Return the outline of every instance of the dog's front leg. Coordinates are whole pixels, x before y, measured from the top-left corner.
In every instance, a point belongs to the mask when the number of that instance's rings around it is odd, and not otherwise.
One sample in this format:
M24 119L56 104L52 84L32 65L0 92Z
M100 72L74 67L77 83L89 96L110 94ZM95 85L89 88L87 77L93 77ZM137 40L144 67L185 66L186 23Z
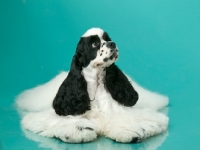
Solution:
M132 143L139 142L147 138L148 137L156 135L163 132L167 129L168 123L168 117L160 113L149 110L143 109L145 110L141 110L137 109L139 110L134 110L134 112L130 113L117 114L113 114L109 117L108 117L107 121L104 126L104 136L108 137L118 142L127 143Z
M42 136L49 137L55 137L60 139L65 142L71 143L75 143L88 142L95 140L97 138L96 129L95 123L81 116L59 116L52 111L43 111L45 112L29 113L23 117L22 121L22 125L24 128L29 130Z

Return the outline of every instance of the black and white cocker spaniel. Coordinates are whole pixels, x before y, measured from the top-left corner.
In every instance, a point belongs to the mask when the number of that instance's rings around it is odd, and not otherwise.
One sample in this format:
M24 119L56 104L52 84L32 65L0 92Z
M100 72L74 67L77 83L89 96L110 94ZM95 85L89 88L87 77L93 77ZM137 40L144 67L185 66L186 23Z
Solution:
M25 91L17 97L17 103L21 110L26 110L26 113L23 113L22 124L23 128L27 129L42 136L58 138L65 142L73 143L77 143L93 141L99 136L103 136L108 137L118 142L128 143L129 142L138 142L146 138L163 132L167 129L168 123L168 117L157 111L168 105L168 98L164 96L149 91L141 87L126 75L115 65L115 61L117 60L119 55L117 45L114 43L106 32L99 28L91 28L80 39L75 54L72 59L71 67L69 72L62 72L53 79L45 84L41 85L29 90Z

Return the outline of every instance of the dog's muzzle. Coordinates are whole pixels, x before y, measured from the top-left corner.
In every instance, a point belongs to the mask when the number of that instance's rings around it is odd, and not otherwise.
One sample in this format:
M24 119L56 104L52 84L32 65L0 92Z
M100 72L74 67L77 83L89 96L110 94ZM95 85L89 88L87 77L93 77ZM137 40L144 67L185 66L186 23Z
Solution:
M118 57L118 51L115 43L113 42L107 42L106 45L110 50L111 55L110 56L109 58L105 58L104 61L105 63L108 59L112 60L115 59L115 61Z

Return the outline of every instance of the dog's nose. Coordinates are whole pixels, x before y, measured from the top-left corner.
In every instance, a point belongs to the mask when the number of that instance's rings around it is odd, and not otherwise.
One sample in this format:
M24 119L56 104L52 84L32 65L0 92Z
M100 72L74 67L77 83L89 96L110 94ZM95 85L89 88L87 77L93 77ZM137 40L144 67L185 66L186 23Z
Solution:
M107 47L112 49L116 48L116 44L113 42L108 42L106 45Z

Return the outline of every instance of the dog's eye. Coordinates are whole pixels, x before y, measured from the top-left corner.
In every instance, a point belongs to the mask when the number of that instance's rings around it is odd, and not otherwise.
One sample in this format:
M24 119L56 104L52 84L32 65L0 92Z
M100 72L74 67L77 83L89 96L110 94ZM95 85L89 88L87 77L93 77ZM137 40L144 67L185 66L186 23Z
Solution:
M92 42L92 47L94 48L100 45L99 44L98 42L94 42L93 44Z

